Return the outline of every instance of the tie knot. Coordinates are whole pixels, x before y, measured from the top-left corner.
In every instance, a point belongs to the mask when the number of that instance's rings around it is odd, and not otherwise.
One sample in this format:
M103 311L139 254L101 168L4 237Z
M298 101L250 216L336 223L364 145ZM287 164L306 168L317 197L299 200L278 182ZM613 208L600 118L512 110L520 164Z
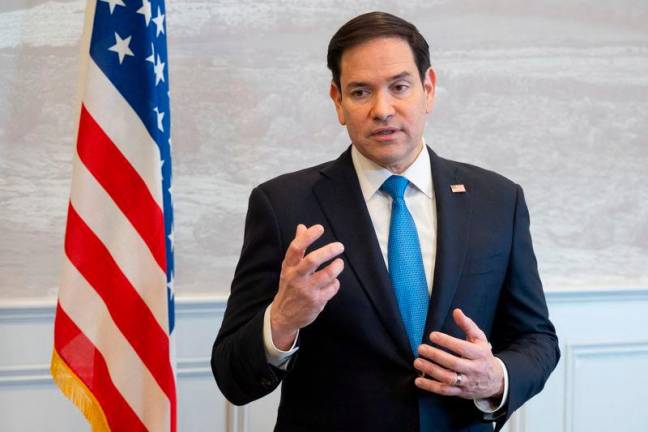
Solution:
M409 182L405 177L396 175L392 175L383 183L380 189L385 192L389 194L394 200L398 199L402 199Z

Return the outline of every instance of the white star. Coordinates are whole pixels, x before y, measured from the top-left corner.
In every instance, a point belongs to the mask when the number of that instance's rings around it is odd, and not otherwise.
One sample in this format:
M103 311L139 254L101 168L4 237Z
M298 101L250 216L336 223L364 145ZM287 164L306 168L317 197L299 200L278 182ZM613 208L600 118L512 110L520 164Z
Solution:
M168 290L169 288L171 298L175 297L174 296L174 283L175 277L174 272L172 269L169 274L169 276L167 284Z
M170 137L168 141L169 147L170 151L172 148L172 141Z
M164 71L165 63L161 62L159 55L157 55L157 60L154 66L155 78L156 83L155 81L156 86L161 81L165 82L164 81L164 74L163 76Z
M145 60L155 65L155 52L154 45L155 44L151 43L151 47L152 51L151 55L146 58Z
M145 19L146 26L148 27L148 26L150 22L152 13L151 10L151 4L149 0L142 0L142 5L136 12L143 15Z
M174 249L174 229L172 224L171 230L168 236L170 242L171 250L172 252Z
M109 4L110 14L112 15L116 5L118 5L124 7L125 7L125 4L123 2L123 0L100 0Z
M171 184L168 189L169 195L173 196L173 187Z
M129 44L132 36L128 36L127 38L123 39L115 32L115 37L116 43L111 47L107 49L118 54L119 62L121 65L126 55L135 56L129 47Z
M160 167L161 171L164 165L165 161L163 158L160 163Z
M164 34L164 20L165 16L161 13L159 6L157 10L157 15L153 20L156 26L156 38L160 33Z
M156 113L157 117L157 127L160 131L164 132L162 121L164 117L165 113L158 110L158 107L154 107L153 111Z
M169 274L168 280L167 283L167 289L168 287L170 297L173 298L174 294L174 273L172 269Z

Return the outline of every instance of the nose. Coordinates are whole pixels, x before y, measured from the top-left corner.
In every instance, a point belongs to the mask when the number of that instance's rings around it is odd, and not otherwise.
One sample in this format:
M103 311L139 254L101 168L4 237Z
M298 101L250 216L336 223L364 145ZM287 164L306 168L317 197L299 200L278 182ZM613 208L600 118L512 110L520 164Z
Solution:
M393 101L391 96L388 92L380 91L376 93L373 101L372 114L373 119L382 122L389 120L394 114L395 110L394 111Z

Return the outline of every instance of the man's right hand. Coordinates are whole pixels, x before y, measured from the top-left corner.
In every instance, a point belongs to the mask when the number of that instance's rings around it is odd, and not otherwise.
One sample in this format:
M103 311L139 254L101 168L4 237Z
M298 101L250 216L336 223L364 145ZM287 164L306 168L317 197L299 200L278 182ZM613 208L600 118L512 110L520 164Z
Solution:
M280 277L279 288L271 306L270 319L273 343L280 350L287 350L292 346L298 330L312 323L322 311L329 300L338 292L340 284L337 278L344 268L344 263L341 258L337 258L321 270L316 271L322 264L341 254L344 250L342 243L336 242L330 243L304 256L306 249L324 233L324 228L320 225L314 225L308 228L301 224L297 228L295 237L289 246L283 261Z

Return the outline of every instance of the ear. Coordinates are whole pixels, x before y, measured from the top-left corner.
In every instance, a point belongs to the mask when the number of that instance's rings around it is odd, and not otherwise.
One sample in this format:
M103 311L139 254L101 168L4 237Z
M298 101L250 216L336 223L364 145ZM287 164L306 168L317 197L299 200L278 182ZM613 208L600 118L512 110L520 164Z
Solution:
M431 112L433 107L434 103L436 84L436 74L433 68L429 67L426 72L424 80L423 85L426 96L426 113Z
M345 125L346 121L341 102L342 96L341 92L338 88L336 84L332 81L330 85L329 94L334 103L337 114L338 119L341 125Z

